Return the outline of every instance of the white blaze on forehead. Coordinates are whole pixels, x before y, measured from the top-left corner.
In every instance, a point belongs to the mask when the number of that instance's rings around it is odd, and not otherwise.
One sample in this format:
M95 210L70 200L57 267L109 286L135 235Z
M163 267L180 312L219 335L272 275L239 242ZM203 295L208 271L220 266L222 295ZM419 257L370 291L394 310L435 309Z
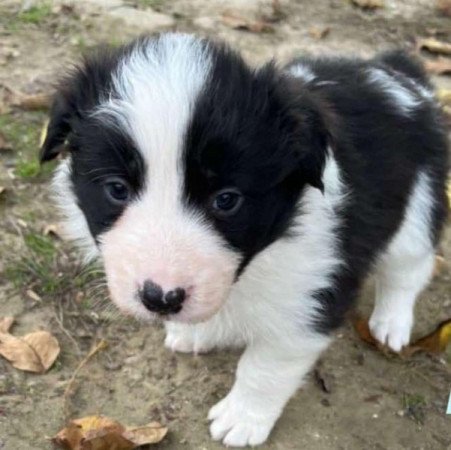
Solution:
M207 43L193 36L180 34L165 34L153 39L147 40L136 45L129 55L123 59L113 77L113 85L119 99L111 98L101 105L96 114L109 116L129 133L139 151L143 155L148 171L148 189L161 189L163 183L165 196L171 193L169 188L181 190L181 163L184 147L183 142L196 100L209 75L212 63Z

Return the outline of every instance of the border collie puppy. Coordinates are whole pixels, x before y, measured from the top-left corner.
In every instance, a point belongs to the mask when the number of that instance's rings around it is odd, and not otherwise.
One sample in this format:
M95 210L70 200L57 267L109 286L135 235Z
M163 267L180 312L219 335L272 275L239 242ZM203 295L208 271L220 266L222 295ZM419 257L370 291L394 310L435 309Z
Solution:
M447 143L442 119L430 85L418 64L400 51L383 54L371 60L298 58L282 70L271 63L251 70L241 57L224 45L190 35L166 34L141 38L121 48L99 50L63 80L56 95L41 159L48 162L66 148L53 183L71 237L78 240L90 258L99 256L104 265L112 300L125 312L146 320L164 319L167 332L165 345L176 352L205 352L218 347L245 346L230 393L209 411L212 438L234 447L264 443L287 402L300 385L352 305L366 276L373 271L376 278L376 302L370 321L372 334L396 352L409 342L415 300L430 279L434 263L434 251L446 216L445 181L447 170Z

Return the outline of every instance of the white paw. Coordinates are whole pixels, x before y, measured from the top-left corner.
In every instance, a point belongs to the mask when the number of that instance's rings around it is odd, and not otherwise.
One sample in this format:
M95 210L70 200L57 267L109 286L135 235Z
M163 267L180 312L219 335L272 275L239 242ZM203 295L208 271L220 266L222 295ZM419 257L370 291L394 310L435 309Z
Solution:
M409 343L411 331L413 324L413 315L405 313L401 315L378 314L373 312L369 322L369 327L374 338L376 338L380 343L388 345L393 351L398 352Z
M193 336L189 333L183 333L171 331L168 331L165 340L164 345L173 352L190 353L194 352L194 341Z
M210 349L197 338L194 326L187 325L173 324L166 324L166 336L164 344L167 348L174 352L189 353L196 353L194 354L204 353Z
M265 442L275 423L279 414L263 414L259 411L255 411L242 397L237 395L232 391L222 400L210 409L208 419L212 421L210 428L211 437L215 440L222 440L223 444L227 446L239 447L248 446L256 446Z

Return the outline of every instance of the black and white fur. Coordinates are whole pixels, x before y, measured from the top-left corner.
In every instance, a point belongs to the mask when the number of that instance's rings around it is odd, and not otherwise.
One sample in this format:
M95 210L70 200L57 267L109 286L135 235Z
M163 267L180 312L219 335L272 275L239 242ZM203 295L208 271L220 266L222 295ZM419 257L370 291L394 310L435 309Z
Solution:
M285 405L331 340L331 335L353 303L367 274L376 274L376 302L369 326L376 338L398 352L409 341L415 300L432 276L435 249L446 214L445 181L447 170L447 145L443 123L430 86L421 68L401 51L384 54L371 60L300 58L281 70L271 63L255 71L226 46L189 35L165 34L155 37L144 37L123 48L99 50L64 79L56 96L41 158L50 161L65 147L69 153L60 163L53 185L71 237L79 241L89 258L102 258L113 301L126 312L152 321L160 312L142 302L143 284L150 279L167 307L165 294L181 287L184 301L172 314L163 309L167 332L165 345L176 352L205 352L215 347L245 346L230 393L209 411L212 437L234 447L264 443ZM231 199L240 201L233 215L217 208ZM110 186L124 194L125 201L111 200Z

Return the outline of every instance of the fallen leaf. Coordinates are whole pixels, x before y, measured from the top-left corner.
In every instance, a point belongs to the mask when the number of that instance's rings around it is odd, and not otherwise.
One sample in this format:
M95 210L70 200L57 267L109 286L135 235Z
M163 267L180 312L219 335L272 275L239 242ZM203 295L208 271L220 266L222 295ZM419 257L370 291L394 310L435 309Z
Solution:
M8 333L9 331L9 330L14 322L14 318L12 317L2 317L4 318L0 318L0 333Z
M384 0L351 0L351 3L356 6L362 9L367 10L373 10L381 8L384 8L385 5Z
M167 433L168 429L157 422L152 422L145 426L128 428L122 435L127 439L133 443L135 447L152 444L156 443L161 442Z
M365 400L362 401L366 402L371 403L380 403L378 402L382 399L382 395L380 394L373 394L375 395L371 395L363 399Z
M440 41L434 38L426 38L424 39L418 39L416 45L418 50L425 49L433 53L435 53L451 55L451 43Z
M309 35L313 38L319 40L323 39L324 38L328 35L330 31L330 27L326 26L312 26L308 31Z
M43 145L47 136L48 130L49 121L50 120L46 119L43 124L41 130L39 143L39 147L40 149Z
M44 373L52 366L60 351L60 347L56 338L46 331L38 331L19 337L11 335L8 331L12 323L10 318L3 318L0 327L0 355L9 361L16 368L21 370L39 373Z
M451 59L443 57L439 57L435 60L428 60L424 61L424 66L426 70L430 73L438 75L451 74Z
M373 346L378 346L379 342L372 336L369 328L368 321L361 317L357 316L352 319L354 328L361 340Z
M25 292L27 296L28 297L32 300L36 302L42 302L42 298L34 291L31 289L29 289Z
M84 418L71 421L67 427L62 430L52 439L53 443L69 450L131 450L140 446L158 443L164 438L167 433L168 429L155 421L145 426L137 427L126 427L118 422L107 417L103 416L89 416Z
M445 351L451 341L451 318L439 324L433 332L423 337L403 348L400 353L404 357L408 357L418 352L425 352L437 354ZM367 320L357 316L353 318L353 324L356 331L360 338L365 342L380 349L386 349L386 347L378 342L371 334Z
M451 17L451 0L437 0L436 6L437 10L446 16Z
M223 24L229 27L234 29L248 31L256 33L266 32L270 32L274 31L273 26L267 22L263 20L254 20L237 15L232 12L225 12L222 16L222 20Z
M451 341L451 318L439 324L433 332L419 339L405 348L402 352L405 356L409 356L420 351L437 354L445 351Z

